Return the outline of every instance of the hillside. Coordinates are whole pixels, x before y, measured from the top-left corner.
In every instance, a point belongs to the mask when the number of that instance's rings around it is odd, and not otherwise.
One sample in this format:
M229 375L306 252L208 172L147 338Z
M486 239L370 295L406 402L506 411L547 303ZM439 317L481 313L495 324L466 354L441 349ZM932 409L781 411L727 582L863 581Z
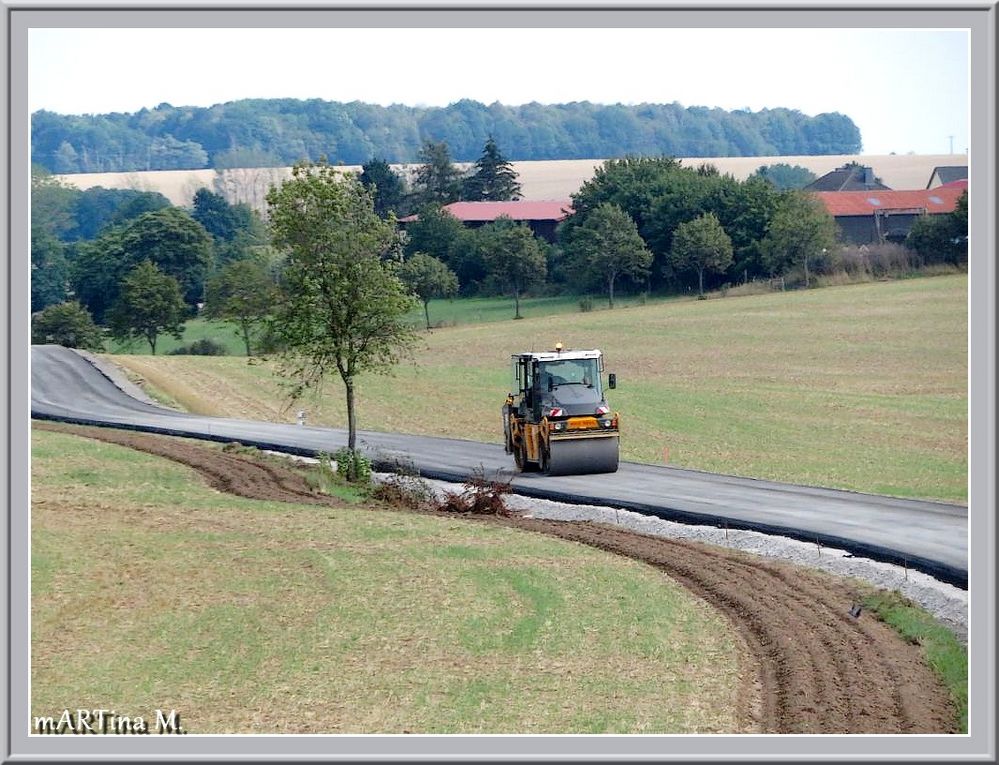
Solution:
M784 163L806 167L818 176L854 160L871 168L892 189L925 189L935 166L968 165L968 155L853 155L741 157L696 157L683 159L684 166L695 166L707 162L740 180L747 177L760 167ZM217 174L214 169L109 173L76 173L57 176L63 182L83 190L94 187L135 189L163 193L173 204L189 206L197 189L203 187L213 188ZM526 200L567 199L592 177L595 169L603 163L603 159L527 161L513 162ZM266 184L289 176L290 167L237 169L222 171L228 176L247 181L258 180L266 192ZM409 174L415 166L410 164L396 164L393 169ZM344 165L343 170L360 172L360 165Z
M501 440L500 407L510 384L509 354L564 342L567 347L602 349L619 382L609 401L621 413L623 458L726 473L901 496L967 501L967 276L957 275L704 301L684 300L653 305L453 327L428 333L413 363L404 363L390 376L369 375L360 381L357 405L361 428L462 438L497 443ZM194 413L292 423L297 409L306 409L309 425L344 426L342 387L331 379L322 396L288 407L270 363L247 364L245 357L119 355L112 357Z
M791 109L733 110L674 104L611 105L576 102L565 104L485 105L466 98L443 108L287 99L247 99L206 107L177 107L167 104L129 114L62 115L42 110L34 113L31 120L32 161L55 173L130 171L288 165L300 160L327 157L331 163L360 164L376 156L390 162L415 162L425 141L446 142L456 161L474 161L491 135L511 160L543 160L663 154L677 156L763 156L783 154L821 155L859 152L861 135L851 118L834 112L809 116Z

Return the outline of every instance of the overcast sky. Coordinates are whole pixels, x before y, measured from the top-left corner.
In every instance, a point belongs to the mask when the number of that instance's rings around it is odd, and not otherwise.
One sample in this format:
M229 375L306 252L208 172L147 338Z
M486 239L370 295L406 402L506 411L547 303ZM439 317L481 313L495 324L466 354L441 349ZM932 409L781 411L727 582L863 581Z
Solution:
M443 106L463 98L514 105L531 102L664 103L732 109L788 107L810 115L836 111L851 117L861 131L864 154L964 152L968 146L968 37L965 31L818 29L348 29L35 29L29 31L29 100L31 112L40 109L70 114L128 112L161 104L205 106L243 98L289 97L391 104ZM391 52L392 61L374 60Z

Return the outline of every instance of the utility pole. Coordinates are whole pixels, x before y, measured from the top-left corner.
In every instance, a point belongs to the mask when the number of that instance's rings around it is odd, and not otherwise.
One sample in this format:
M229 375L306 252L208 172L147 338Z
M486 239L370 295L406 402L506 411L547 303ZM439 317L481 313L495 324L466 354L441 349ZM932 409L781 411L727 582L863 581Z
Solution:
M954 137L955 136L952 135L948 136L950 143L950 154L953 154L953 141Z

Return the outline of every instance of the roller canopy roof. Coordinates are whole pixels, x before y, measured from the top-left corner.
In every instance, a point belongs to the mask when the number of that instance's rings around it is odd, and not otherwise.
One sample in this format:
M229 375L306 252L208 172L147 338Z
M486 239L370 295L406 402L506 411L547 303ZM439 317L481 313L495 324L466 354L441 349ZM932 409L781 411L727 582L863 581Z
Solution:
M569 360L576 359L584 359L599 358L603 355L599 349L592 350L570 350L559 352L552 351L548 352L528 352L511 355L513 359L528 357L541 361Z

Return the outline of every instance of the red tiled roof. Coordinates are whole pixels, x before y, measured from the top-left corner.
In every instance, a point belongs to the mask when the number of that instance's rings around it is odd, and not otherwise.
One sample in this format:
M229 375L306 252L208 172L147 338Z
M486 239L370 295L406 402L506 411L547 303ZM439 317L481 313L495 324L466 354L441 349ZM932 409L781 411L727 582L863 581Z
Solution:
M937 188L955 188L968 189L968 179L964 178L966 179L961 179L942 184Z
M965 187L951 186L941 186L933 189L897 191L887 190L827 192L810 192L824 204L829 213L835 217L873 215L876 210L909 210L921 208L926 210L928 214L954 212L958 198L965 192Z
M545 220L561 221L572 213L571 200L547 200L546 201L456 202L448 205L443 208L459 220L467 222L491 222L504 215L516 221Z

